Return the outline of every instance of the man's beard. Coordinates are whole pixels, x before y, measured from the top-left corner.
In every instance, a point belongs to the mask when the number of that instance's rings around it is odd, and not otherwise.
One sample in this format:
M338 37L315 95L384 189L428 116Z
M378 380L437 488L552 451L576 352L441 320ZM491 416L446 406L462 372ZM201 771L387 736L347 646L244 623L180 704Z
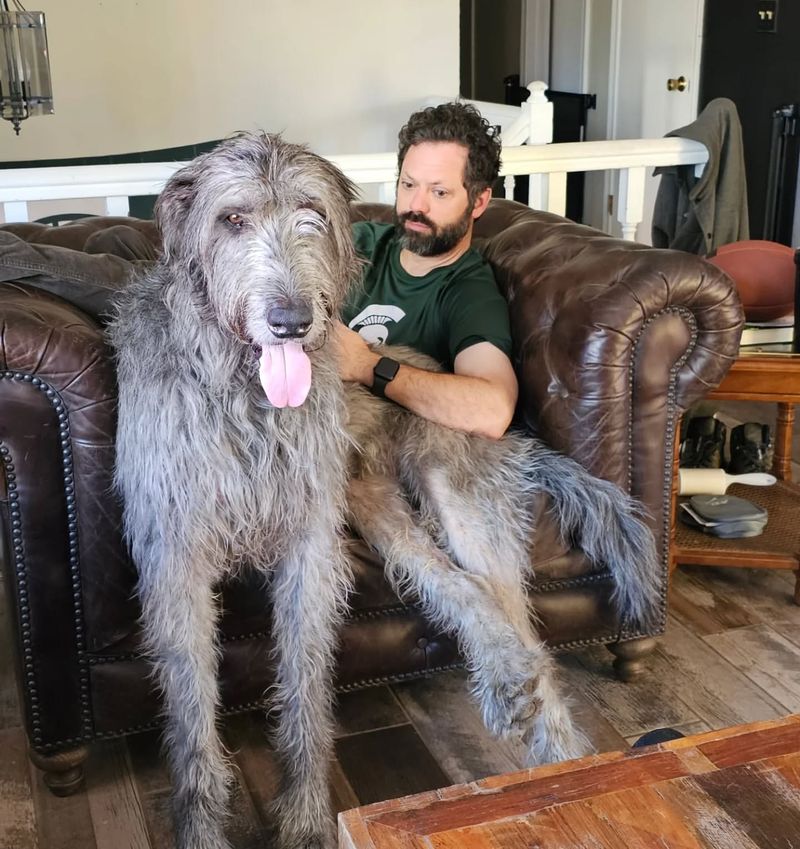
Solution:
M400 239L401 246L419 256L426 257L435 257L448 253L458 244L468 231L472 219L471 210L469 205L461 218L451 224L439 227L422 213L408 212L398 215L395 209L394 215L395 227ZM429 227L431 232L426 233L408 230L404 226L406 221L421 223Z

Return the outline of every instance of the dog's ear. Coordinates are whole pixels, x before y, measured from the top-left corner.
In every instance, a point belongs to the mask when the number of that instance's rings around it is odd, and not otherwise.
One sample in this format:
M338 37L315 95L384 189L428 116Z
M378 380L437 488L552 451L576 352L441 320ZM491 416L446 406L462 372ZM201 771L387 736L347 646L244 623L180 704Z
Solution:
M342 199L344 203L349 204L355 200L359 192L356 184L349 178L344 173L341 169L328 160L323 158L325 164L329 173L330 178L334 184L338 193Z
M343 294L347 290L352 282L360 275L362 263L356 255L353 243L350 210L350 204L357 198L358 191L356 184L347 177L338 167L323 157L318 157L320 164L332 189L331 196L337 200L328 207L328 217L331 235L335 244L339 270L339 278L343 286Z
M180 255L180 247L183 243L183 229L196 193L197 168L191 163L175 173L168 181L156 201L154 208L154 218L162 239L164 256L168 259Z

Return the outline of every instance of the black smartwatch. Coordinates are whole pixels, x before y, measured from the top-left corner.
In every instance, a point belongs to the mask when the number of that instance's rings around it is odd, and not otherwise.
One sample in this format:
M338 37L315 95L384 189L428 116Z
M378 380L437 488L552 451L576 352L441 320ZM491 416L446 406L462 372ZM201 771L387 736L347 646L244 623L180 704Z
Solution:
M378 397L385 397L385 391L386 387L395 377L400 367L400 363L388 357L381 357L374 367L373 372L373 380L371 388L371 392Z

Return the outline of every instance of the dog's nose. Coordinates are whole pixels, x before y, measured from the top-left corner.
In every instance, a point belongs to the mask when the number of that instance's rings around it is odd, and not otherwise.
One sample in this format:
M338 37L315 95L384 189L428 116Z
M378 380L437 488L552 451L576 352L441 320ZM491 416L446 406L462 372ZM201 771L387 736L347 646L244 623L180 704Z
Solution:
M291 302L273 306L267 312L267 320L272 332L279 338L303 338L309 331L313 317L311 308L303 302Z

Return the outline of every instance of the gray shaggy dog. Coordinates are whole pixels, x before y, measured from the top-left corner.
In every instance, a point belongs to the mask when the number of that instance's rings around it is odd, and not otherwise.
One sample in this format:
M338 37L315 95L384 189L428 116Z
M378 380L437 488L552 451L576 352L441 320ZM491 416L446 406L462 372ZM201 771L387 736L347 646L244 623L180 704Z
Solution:
M348 215L353 186L333 165L303 148L266 135L239 135L175 173L159 197L156 214L163 239L163 255L151 273L128 286L108 332L118 360L119 402L116 478L124 503L124 527L138 571L145 634L164 696L167 748L173 779L177 841L180 849L221 849L228 846L223 827L231 774L214 721L218 703L217 584L227 575L247 567L271 574L276 680L272 700L279 710L274 742L283 762L284 778L275 813L281 847L331 847L332 822L328 808L327 766L332 738L330 673L337 632L349 585L348 564L341 545L348 444L343 389L327 332L357 269Z
M175 173L158 200L156 215L164 241L163 256L150 274L133 282L122 297L108 332L118 358L119 404L117 483L124 501L124 527L137 568L146 640L164 696L167 750L173 778L178 849L226 849L223 827L231 774L216 727L218 647L216 589L222 578L244 568L271 575L276 678L271 704L278 709L274 740L285 774L274 808L278 844L285 849L333 847L333 821L328 809L327 768L332 746L331 660L350 582L342 541L344 519L383 556L394 588L419 599L428 617L458 637L486 723L494 733L523 735L532 764L578 756L588 748L560 695L549 654L536 633L524 586L530 570L531 499L539 491L549 492L564 536L577 538L589 556L610 568L616 580L618 610L631 623L647 624L657 607L657 565L653 542L631 499L531 438L511 434L496 443L443 428L376 398L358 386L342 387L327 331L359 266L353 252L348 211L353 185L327 161L276 136L241 134ZM435 365L411 352L391 349L394 356L432 369Z

